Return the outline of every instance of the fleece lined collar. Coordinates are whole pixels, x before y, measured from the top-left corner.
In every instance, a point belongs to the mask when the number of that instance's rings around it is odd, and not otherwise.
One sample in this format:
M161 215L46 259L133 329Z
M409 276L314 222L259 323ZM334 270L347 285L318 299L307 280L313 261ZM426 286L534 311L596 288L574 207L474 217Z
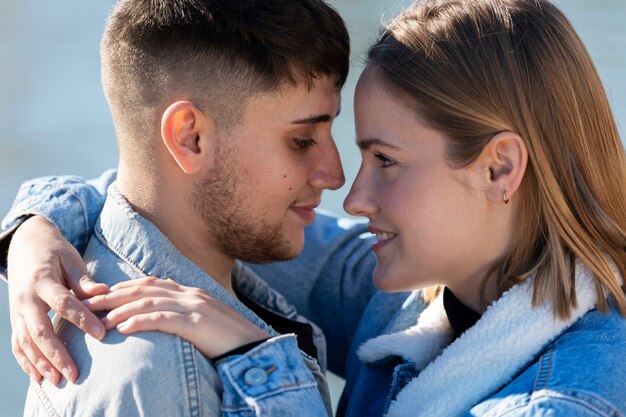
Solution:
M581 261L577 260L575 270L576 290L578 304L567 321L555 320L550 303L535 307L531 306L533 277L511 288L489 307L478 322L448 346L453 334L445 313L441 294L421 314L416 325L401 332L376 337L363 344L357 354L363 362L372 363L394 354L414 363L420 374L406 385L391 404L385 417L412 417L419 415L434 417L451 417L461 415L487 396L503 386L548 343L554 339L586 313L595 307L597 298L593 274ZM613 265L614 273L619 276Z

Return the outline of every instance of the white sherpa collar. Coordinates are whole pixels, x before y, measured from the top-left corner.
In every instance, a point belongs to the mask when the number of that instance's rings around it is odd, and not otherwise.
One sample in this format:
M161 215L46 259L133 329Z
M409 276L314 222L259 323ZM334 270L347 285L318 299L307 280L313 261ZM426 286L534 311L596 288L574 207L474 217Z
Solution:
M397 333L379 336L368 341L359 348L358 355L363 362L370 363L394 354L414 363L421 373L402 389L390 406L386 417L411 417L418 415L433 417L451 417L460 415L478 402L504 385L546 345L596 305L597 297L594 280L591 272L581 261L577 261L575 277L578 306L567 321L554 320L551 306L547 305L531 307L533 278L528 279L510 289L488 308L477 323L443 350L453 334L443 306L442 294L424 310L415 326ZM614 272L619 277L615 267Z

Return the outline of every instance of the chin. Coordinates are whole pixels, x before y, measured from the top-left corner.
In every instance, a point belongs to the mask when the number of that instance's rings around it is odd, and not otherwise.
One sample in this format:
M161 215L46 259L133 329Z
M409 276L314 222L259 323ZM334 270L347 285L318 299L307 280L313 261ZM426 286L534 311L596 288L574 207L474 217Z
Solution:
M291 233L290 236L285 236L285 240L289 243L289 250L291 258L295 258L303 251L305 243L304 233L302 229L299 232Z
M401 275L390 271L382 270L377 266L374 272L374 284L380 291L392 293L397 292L412 291L422 287L422 286L412 282L407 282L407 279Z

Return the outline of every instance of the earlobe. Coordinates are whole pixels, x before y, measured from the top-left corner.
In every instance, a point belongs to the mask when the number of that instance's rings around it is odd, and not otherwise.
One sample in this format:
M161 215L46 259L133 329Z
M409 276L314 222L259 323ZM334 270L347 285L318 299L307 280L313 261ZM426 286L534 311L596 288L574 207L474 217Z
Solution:
M492 138L483 151L484 156L487 160L489 168L489 184L487 188L487 196L493 203L507 204L517 191L525 174L528 158L528 152L524 141L520 135L509 131L505 131L497 134Z
M176 163L184 173L192 175L204 169L211 158L216 137L215 126L212 119L204 115L195 105L187 101L178 101L169 106L163 114L161 121L161 134L163 142Z

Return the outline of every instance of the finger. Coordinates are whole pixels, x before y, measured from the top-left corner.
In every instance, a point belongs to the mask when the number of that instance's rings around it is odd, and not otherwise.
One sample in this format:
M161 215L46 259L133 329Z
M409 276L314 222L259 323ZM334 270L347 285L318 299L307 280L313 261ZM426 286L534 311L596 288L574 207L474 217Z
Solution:
M119 332L123 334L129 334L144 331L158 331L175 335L182 337L186 330L191 324L188 316L180 313L167 311L156 311L158 312L145 313L132 316L127 320L115 326Z
M69 277L70 286L79 299L83 299L85 298L108 293L110 290L106 284L102 283L95 282L89 275L85 274L80 277L77 281L73 281Z
M138 300L133 301L118 307L109 312L103 321L107 329L111 329L115 327L120 323L126 321L133 316L156 312L172 312L182 314L187 314L194 308L194 304L184 303L179 300L169 298L145 297Z
M68 249L59 253L59 259L65 275L66 280L69 286L80 299L96 295L105 293L109 291L108 285L102 283L98 283L91 279L84 261L76 249L67 243L66 248Z
M55 367L48 359L45 354L43 354L33 336L34 335L28 327L28 323L27 321L23 327L19 325L15 328L16 336L16 344L22 351L32 365L36 368L37 372L48 380L52 384L56 385L60 378L59 372ZM38 336L41 336L42 331ZM40 330L34 330L38 332Z
M11 337L11 344L12 352L16 360L24 372L34 381L38 383L41 380L42 376L36 368L30 361L20 346L17 334L14 332Z
M135 279L125 281L118 283L111 287L111 292L123 288L127 288L141 286L149 287L156 286L164 288L168 288L174 290L180 290L182 286L178 284L174 281L170 279L162 279L154 277L147 277L143 278Z
M122 305L138 300L151 297L156 298L175 298L181 296L181 292L167 288L155 286L145 286L141 285L137 286L118 288L109 293L82 300L82 304L87 308L93 311L112 310Z
M44 376L44 377L55 385L59 376L59 371L69 382L75 382L78 375L78 371L65 346L55 333L51 321L47 315L39 312L39 309L29 309L27 312L26 326L28 334L33 343L26 343L30 348L30 354L24 350L31 361Z
M103 338L105 334L104 327L98 318L76 298L76 296L60 284L51 282L45 286L41 286L39 295L43 301L62 317L93 337L99 340ZM38 320L34 324L41 326L40 313L32 319Z

